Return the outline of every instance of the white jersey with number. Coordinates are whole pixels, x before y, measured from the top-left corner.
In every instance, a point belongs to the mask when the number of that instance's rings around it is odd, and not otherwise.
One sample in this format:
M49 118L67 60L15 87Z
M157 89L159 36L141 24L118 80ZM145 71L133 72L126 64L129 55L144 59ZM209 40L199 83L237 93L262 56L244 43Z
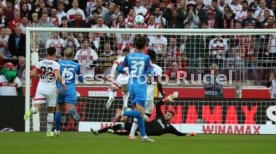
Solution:
M41 61L36 65L36 69L40 70L41 71L40 78L37 88L35 96L35 104L47 103L47 106L50 107L55 107L56 103L56 77L54 73L55 70L60 70L60 64L53 60L49 60L47 59Z
M44 88L48 87L51 88L55 88L56 86L56 78L53 74L54 71L56 70L60 70L60 64L53 60L50 60L46 59L37 63L36 68L37 69L41 71L40 79L38 84L38 88L40 87L44 87ZM49 84L52 83L54 84Z
M154 107L154 89L156 84L155 83L151 83L147 85L147 97L145 111L147 114L151 114ZM152 64L154 75L156 77L157 77L162 75L162 68L155 64Z
M8 81L5 76L1 75L0 76L0 96L17 96L17 88L21 87L22 86L21 82L17 76L14 81L12 83L8 82Z

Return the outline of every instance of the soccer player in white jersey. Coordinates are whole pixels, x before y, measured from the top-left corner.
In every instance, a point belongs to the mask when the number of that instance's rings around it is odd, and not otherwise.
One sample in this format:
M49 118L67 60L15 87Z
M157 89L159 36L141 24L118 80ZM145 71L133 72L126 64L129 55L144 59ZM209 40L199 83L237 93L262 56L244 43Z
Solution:
M128 87L129 76L126 73L128 73L128 71L126 67L125 70L126 68L125 72L127 72L124 74L119 73L115 81L114 79L116 72L118 66L124 61L125 57L129 52L129 49L125 48L126 49L123 49L122 57L119 58L115 61L114 62L111 69L110 78L109 80L113 83L112 84L108 90L108 95L109 99L106 104L106 108L109 108L114 100L114 96L116 91L118 91L118 89L122 88L123 100L123 110L125 110L127 109L128 99L129 98Z
M1 70L0 71L0 96L23 96L24 94L21 82L17 76L17 72L14 65L11 63L9 62L5 64L3 69Z
M147 121L150 117L152 113L154 106L154 90L157 82L157 84L158 90L161 94L163 98L165 98L165 94L163 91L162 84L158 81L158 77L162 75L162 68L155 64L156 58L156 54L154 50L148 49L148 54L151 60L152 65L153 69L153 79L152 77L149 81L148 79L147 92L147 97L145 107L145 113L144 120ZM131 140L137 139L135 137L135 133L138 127L137 120L138 119L134 118L131 129L128 139Z
M30 110L25 113L24 118L26 120L33 114L34 114L38 113L40 109L42 104L45 103L47 104L47 132L46 136L50 137L55 135L52 131L51 132L54 119L54 111L56 104L57 92L56 81L60 83L62 86L63 90L66 90L66 86L62 83L62 79L60 73L60 65L55 61L56 55L56 49L53 47L51 47L47 49L47 59L41 61L37 63L37 64L35 68L37 68L32 70L31 75L33 77L39 77L40 79L37 88L36 92L33 106Z

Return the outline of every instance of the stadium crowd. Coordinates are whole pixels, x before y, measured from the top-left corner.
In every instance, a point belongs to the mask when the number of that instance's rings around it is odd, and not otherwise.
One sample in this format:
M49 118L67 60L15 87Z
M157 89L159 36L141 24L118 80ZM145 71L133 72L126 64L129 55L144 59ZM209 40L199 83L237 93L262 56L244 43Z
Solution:
M11 61L17 65L18 77L24 79L26 35L25 37L26 27L30 27L93 28L138 28L155 29L159 28L166 29L181 28L192 29L231 29L256 28L261 29L276 28L275 14L276 8L276 0L199 0L87 0L0 0L0 65L7 61ZM80 63L82 72L94 75L98 73L107 73L109 68L117 57L121 55L124 50L134 52L133 42L139 37L146 37L148 41L147 46L147 50L154 50L157 55L157 64L161 66L166 74L172 79L177 79L177 71L185 71L189 74L202 74L213 63L218 64L221 69L221 73L227 74L227 70L239 68L237 79L243 77L250 80L267 80L270 71L270 67L274 66L276 61L276 34L267 35L229 36L195 36L183 35L179 36L165 35L134 35L126 34L122 35L105 33L81 33L77 32L67 33L55 33L44 33L38 34L32 38L32 44L31 49L39 52L41 58L46 57L46 48L54 46L58 52L57 57L62 58L63 50L68 47L73 48L75 52L75 59ZM140 14L144 16L145 20L145 24L139 25L135 24L135 16ZM265 69L258 70L260 67Z

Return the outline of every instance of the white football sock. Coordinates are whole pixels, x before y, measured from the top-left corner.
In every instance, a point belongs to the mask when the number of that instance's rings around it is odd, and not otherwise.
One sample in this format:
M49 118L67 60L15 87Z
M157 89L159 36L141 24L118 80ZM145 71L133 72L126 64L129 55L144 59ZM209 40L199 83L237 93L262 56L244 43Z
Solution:
M110 89L108 89L108 97L110 98L114 98L114 92Z
M52 113L48 113L47 116L47 132L50 132L52 129L52 127L54 119L54 114Z
M131 130L129 136L135 136L135 133L138 127L137 119L135 117L134 120L132 124Z
M128 102L129 94L127 93L125 94L123 94L123 107L126 108L127 108L128 104Z

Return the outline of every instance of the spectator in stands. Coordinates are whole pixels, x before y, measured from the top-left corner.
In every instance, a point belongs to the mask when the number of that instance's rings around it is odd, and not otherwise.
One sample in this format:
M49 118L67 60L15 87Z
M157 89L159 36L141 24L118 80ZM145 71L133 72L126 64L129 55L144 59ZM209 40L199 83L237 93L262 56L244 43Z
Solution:
M247 18L245 18L242 22L242 26L245 27L256 28L256 27L258 23L257 19L253 17L254 10L253 9L249 9L247 14Z
M273 16L270 16L268 12L268 14L269 16L267 18L266 17L264 21L260 23L260 28L266 29L270 29L274 27L273 26L274 21L275 21ZM267 12L269 11L265 11Z
M84 40L82 43L82 48L76 52L75 58L73 59L77 60L80 66L80 70L82 74L86 77L90 79L94 79L95 75L95 66L98 59L98 54L92 49L91 48L89 44L88 40ZM90 77L87 77L88 76Z
M235 17L236 20L240 21L244 20L247 16L248 8L248 2L245 0L242 2L242 10L236 12L236 16Z
M25 60L26 62L25 57L20 56L18 59L18 65L16 67L17 72L17 76L20 80L24 80L25 78Z
M99 13L102 18L103 16L104 21L105 21L109 20L107 18L109 17L107 17L109 10L105 7L103 5L103 0L96 0L96 6L93 10L92 8L92 11L97 10Z
M178 50L176 37L174 36L172 37L170 37L169 40L167 51L164 55L169 57L167 58L172 58L176 56L176 53Z
M51 23L52 22L55 26L56 27L60 26L59 25L59 23L57 15L57 9L56 8L52 8L51 10L49 19Z
M4 28L3 27L0 31L0 54L4 56L5 57L11 57L11 55L9 51L8 50L8 43L9 35L6 35L6 29Z
M86 3L86 9L85 10L86 16L90 16L90 14L95 6L96 6L96 1L88 0Z
M10 20L9 24L9 28L13 30L15 26L16 27L20 26L20 25L22 22L22 20L20 16L20 11L16 10L14 12L14 18L11 20Z
M107 75L108 74L110 74L110 69L113 63L116 59L116 52L114 52L111 46L113 44L111 40L111 39L106 36L107 37L101 38L100 45L100 50L98 62L100 70L100 72Z
M172 62L170 66L167 70L165 74L169 77L170 80L174 80L181 79L179 78L184 76L184 70L181 68L179 66L177 62Z
M26 37L22 32L19 26L14 28L14 33L9 37L8 44L8 49L10 52L13 58L19 58L17 57L21 56L25 57L25 52L26 54L25 50L26 42L25 37Z
M85 28L86 26L86 21L82 19L82 16L78 11L75 15L73 20L69 23L69 27L76 28Z
M232 0L232 2L229 7L230 7L234 14L235 13L236 14L238 12L242 10L242 5L241 5L239 0Z
M129 11L129 12L126 19L125 20L126 28L129 28L134 27L134 23L135 17L136 16L134 8L130 8Z
M135 14L137 15L141 13L145 18L147 18L149 14L148 10L143 6L141 0L135 0L135 7L134 5Z
M186 12L185 15L183 11L182 10L179 14L179 11L175 10L172 11L172 16L171 18L167 18L166 20L168 24L167 23L168 28L183 28L184 26L184 21Z
M99 12L97 10L93 10L95 11L92 11L92 18L88 20L90 21L87 22L87 27L91 27L91 28L95 25L97 24L97 19L99 16Z
M40 22L38 17L38 13L34 12L36 13L32 13L32 15L30 27L36 27L36 25Z
M47 28L55 27L55 25L51 22L49 22L49 18L48 13L43 13L39 22L40 23L38 23L34 26L39 27L49 27ZM41 42L41 45L44 46L45 46L46 42L48 38L51 38L51 34L52 36L51 32L42 32L44 33L39 33L39 38Z
M113 21L117 19L117 15L119 14L115 14L115 9L117 8L114 3L109 3L108 6L108 10L109 10L106 16L107 16L105 22L105 23L108 27L112 27L111 26L113 22Z
M255 12L257 10L259 2L259 0L252 0L254 1L249 4L249 8L254 10Z
M265 10L268 10L269 11L271 16L274 16L274 14L272 10L268 9L266 5L266 1L264 0L260 0L259 5L259 6L255 12L254 17L255 18L259 20L261 23L265 18Z
M61 19L61 25L60 23L59 27L64 28L69 28L69 22L67 16L63 16Z
M157 57L160 58L166 55L167 49L167 45L168 43L167 38L162 35L155 35L149 38L149 47L153 48L153 49L155 52Z
M113 21L112 27L115 28L126 28L125 22L125 18L121 13L117 18L117 19L114 23Z
M7 0L6 2L6 6L3 12L3 14L5 17L7 21L9 21L13 19L14 17L14 11L13 4L12 0Z
M117 55L120 56L121 56L123 50L126 48L130 51L132 50L133 44L133 35L127 34L123 34L117 38L118 42L117 40L118 47L117 45Z
M207 98L222 98L224 97L223 92L223 88L221 83L219 83L220 79L216 77L219 75L219 69L218 65L214 64L213 63L210 67L210 73L211 77L207 78L205 82L204 80L204 88L205 92L204 97ZM213 80L211 79L212 77L214 78Z
M82 20L86 20L86 18L84 12L84 11L79 8L79 4L78 0L73 0L72 4L72 8L69 10L68 9L67 16L69 20L73 20L75 17L76 13L79 13L81 15L82 19Z
M46 5L44 0L37 0L35 3L35 8L34 6L33 12L34 12L38 13L39 17L39 19L42 15L42 13L43 9Z
M234 29L235 23L235 13L234 15L231 9L230 9L226 11L224 17L224 27L223 25L224 29Z
M23 18L25 16L29 19L31 16L31 12L29 8L28 3L23 3L20 7L21 18Z
M273 12L275 16L276 13L276 0L271 0L271 6L270 8Z
M93 28L110 28L108 26L104 24L104 20L103 17L99 16L97 19L97 24L92 27Z
M75 37L73 33L69 33L68 32L67 37L65 40L65 46L71 48L76 52L80 47L80 43L79 42Z
M214 28L223 28L223 15L218 6L218 4L217 0L212 0L211 10L215 12L214 16L215 20Z
M223 65L223 59L225 59L228 48L228 44L226 40L226 39L223 38L219 35L217 35L216 38L212 39L209 44L209 64L212 63L218 64L217 65L222 67Z
M167 27L167 22L165 18L163 17L162 16L161 11L159 7L156 7L154 11L155 19L155 23L159 25L158 26L163 28Z
M8 26L8 22L4 14L3 15L3 10L4 9L0 8L0 27L1 29L7 27Z
M55 27L55 25L51 22L49 22L49 17L47 13L43 13L45 14L42 14L40 22L36 24L36 27L49 27L47 28Z
M21 29L23 34L26 34L26 28L29 27L30 27L30 23L28 18L29 17L26 16L22 17L22 24L21 22L20 27Z
M61 58L63 49L66 47L65 44L65 42L63 38L60 38L59 34L57 32L53 32L52 35L52 37L48 39L47 39L45 47L47 50L50 47L55 47L56 51L56 56L57 58Z
M61 24L62 17L66 16L67 18L67 15L65 11L64 12L65 5L64 7L64 3L59 1L57 7L58 10L57 11L58 23Z
M200 23L199 17L198 17L196 9L196 2L192 1L189 1L187 5L187 9L188 8L186 15L187 13L187 16L185 20L184 19L184 24L190 24L191 26L191 28L198 28Z

